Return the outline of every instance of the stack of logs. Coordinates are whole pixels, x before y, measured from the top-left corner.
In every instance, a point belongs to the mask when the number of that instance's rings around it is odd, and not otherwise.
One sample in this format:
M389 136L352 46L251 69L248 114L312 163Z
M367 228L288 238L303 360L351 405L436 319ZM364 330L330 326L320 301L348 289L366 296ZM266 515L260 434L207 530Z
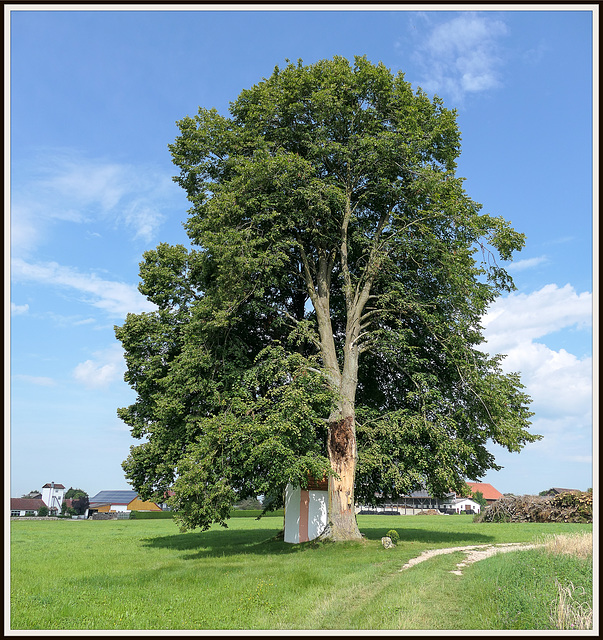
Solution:
M592 522L592 492L569 492L551 496L534 496L530 495L518 496L504 496L484 509L474 520L481 522L572 522L585 523Z

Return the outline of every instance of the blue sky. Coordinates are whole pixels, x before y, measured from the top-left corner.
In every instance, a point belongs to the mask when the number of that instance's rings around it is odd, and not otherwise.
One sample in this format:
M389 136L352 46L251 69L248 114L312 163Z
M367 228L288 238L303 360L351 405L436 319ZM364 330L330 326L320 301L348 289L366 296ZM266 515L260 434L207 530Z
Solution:
M593 12L597 5L540 6L544 10L496 10L496 5L473 6L471 11L432 11L428 5L385 5L385 11L353 4L355 10L235 10L198 8L181 12L162 5L132 5L133 10L99 9L27 10L27 5L7 5L4 11L10 31L10 247L4 267L10 270L10 300L5 300L10 346L10 431L10 496L17 497L52 481L83 489L91 495L106 489L129 489L120 466L134 441L115 410L134 401L134 393L122 379L126 366L112 327L122 324L126 314L153 308L137 291L138 267L143 252L161 242L188 243L182 226L189 203L171 179L176 172L166 146L179 134L175 122L205 106L227 115L228 103L288 60L311 63L326 57L363 55L386 66L458 110L463 149L458 168L468 192L489 213L503 216L528 237L525 248L510 267L518 290L496 301L483 321L489 351L508 354L504 368L519 372L533 400L533 431L545 436L516 455L492 446L502 470L483 477L503 493L537 493L552 486L583 489L593 486L593 329Z

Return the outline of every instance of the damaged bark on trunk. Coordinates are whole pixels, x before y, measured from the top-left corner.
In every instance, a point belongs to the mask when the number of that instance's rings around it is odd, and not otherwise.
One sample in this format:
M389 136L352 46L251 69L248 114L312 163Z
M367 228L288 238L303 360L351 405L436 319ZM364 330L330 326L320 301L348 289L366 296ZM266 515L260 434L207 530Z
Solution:
M354 416L347 416L339 420L331 421L329 425L327 449L333 471L338 475L339 479L333 477L329 478L329 508L328 537L334 540L341 540L360 539L361 535L358 528L355 514L354 485L355 471L357 455L354 422Z

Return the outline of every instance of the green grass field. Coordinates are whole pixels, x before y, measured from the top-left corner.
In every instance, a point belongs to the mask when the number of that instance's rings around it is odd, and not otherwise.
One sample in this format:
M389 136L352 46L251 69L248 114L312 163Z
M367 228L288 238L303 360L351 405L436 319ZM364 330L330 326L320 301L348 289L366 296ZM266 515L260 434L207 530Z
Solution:
M542 542L545 536L592 531L591 524L474 523L469 516L358 516L358 523L366 539L359 543L290 545L273 539L282 527L282 518L231 518L228 530L217 526L206 532L181 533L171 520L65 521L11 521L11 630L118 630L135 629L174 630L333 629L381 630L394 629L555 629L550 616L560 584L573 584L576 603L592 606L592 559L537 550L519 551L489 558L466 567L461 576L449 573L463 557L460 553L441 555L401 572L402 565L426 549L487 543ZM394 527L401 537L395 549L383 549L380 538Z

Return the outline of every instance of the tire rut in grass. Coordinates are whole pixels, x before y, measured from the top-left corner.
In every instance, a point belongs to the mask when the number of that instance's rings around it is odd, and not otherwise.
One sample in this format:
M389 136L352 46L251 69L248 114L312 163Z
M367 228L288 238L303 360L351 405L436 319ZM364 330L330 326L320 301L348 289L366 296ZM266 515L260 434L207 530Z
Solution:
M455 566L458 567L450 572L458 575L462 575L462 569L467 566L476 562L487 558L499 553L505 553L515 551L527 550L544 546L540 544L502 543L500 544L470 545L458 547L428 550L423 552L418 556L409 560L399 571L404 571L435 556L458 552L462 552L466 554L466 559Z
M367 580L350 585L342 583L340 588L334 588L332 595L323 599L314 610L312 614L316 629L357 628L346 623L346 626L341 626L342 614L347 622L353 619L355 613L363 610L397 579L397 572L385 573L379 576L370 576Z

